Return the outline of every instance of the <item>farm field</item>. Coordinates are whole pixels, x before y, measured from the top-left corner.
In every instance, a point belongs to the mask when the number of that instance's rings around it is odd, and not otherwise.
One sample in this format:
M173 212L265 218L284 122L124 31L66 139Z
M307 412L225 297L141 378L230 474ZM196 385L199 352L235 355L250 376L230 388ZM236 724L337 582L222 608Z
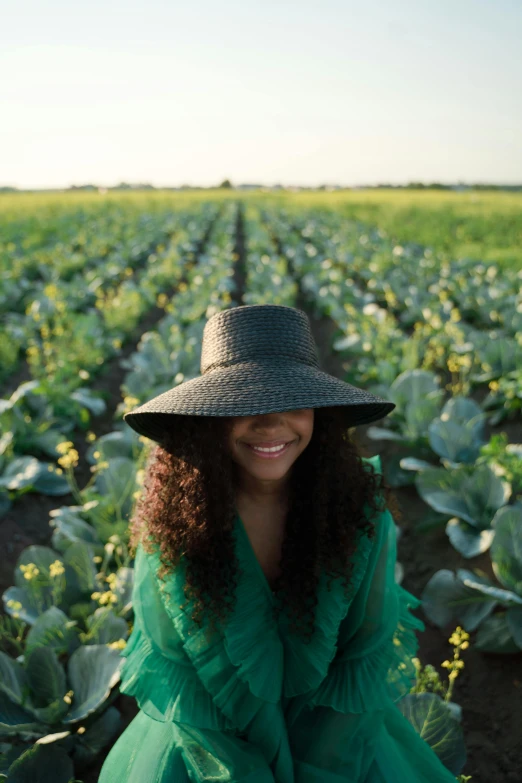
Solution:
M17 765L52 764L59 783L72 779L93 783L112 744L137 712L135 700L118 692L118 672L132 624L132 563L127 550L127 524L140 489L149 442L130 431L121 418L126 410L199 373L199 349L204 323L213 313L233 305L267 303L298 306L309 314L324 370L397 403L394 412L381 422L352 431L364 457L378 454L399 506L397 580L422 601L415 613L427 626L420 634L416 684L400 704L458 779L481 783L522 781L522 366L522 195L492 192L382 191L275 193L217 190L196 192L66 193L0 195L0 578L2 594L0 706L4 724L0 774ZM39 738L62 733L54 742L34 745Z

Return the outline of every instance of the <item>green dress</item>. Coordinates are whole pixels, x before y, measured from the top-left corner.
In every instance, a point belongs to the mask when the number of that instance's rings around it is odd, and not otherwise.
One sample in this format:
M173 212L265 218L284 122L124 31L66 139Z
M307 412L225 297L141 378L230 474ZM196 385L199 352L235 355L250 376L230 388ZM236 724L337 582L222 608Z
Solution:
M329 593L323 573L319 585L315 632L310 645L289 631L286 615L273 616L274 595L255 555L238 514L234 530L240 566L236 605L229 622L210 640L191 620L192 602L183 610L178 607L186 601L183 591L183 559L165 583L155 576L160 564L158 552L146 553L141 544L136 551L133 597L135 623L126 647L122 652L121 691L136 698L140 711L110 749L99 778L99 783L206 783L213 781L251 783L455 783L455 778L397 708L396 702L411 689L415 672L411 659L417 652L416 630L424 630L424 623L409 612L421 602L395 582L396 530L391 512L386 508L376 516L376 538L360 535L354 562L351 597L345 599L340 581L335 579ZM381 472L379 456L365 459Z

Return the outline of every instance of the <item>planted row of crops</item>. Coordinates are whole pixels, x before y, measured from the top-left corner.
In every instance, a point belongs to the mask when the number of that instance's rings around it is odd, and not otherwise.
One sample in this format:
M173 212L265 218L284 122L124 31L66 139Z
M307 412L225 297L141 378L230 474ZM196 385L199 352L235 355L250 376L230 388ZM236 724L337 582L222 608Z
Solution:
M490 575L478 575L470 569L440 570L427 584L422 596L425 615L442 628L459 622L469 631L478 630L474 643L482 650L508 653L522 650L521 626L522 523L520 445L485 442L485 423L519 415L522 403L521 348L522 303L516 274L498 277L493 265L475 265L462 276L462 265L440 264L429 250L391 245L385 237L331 211L295 211L268 205L265 198L259 206L252 199L242 207L247 256L239 259L236 203L194 202L175 213L158 210L143 216L132 208L123 229L125 211L69 213L68 220L31 221L33 234L24 247L24 221L14 222L3 264L16 258L17 270L0 302L15 302L1 328L21 327L15 360L27 360L31 378L0 403L0 516L15 510L20 496L29 492L60 496L72 492L75 504L56 507L50 515L50 547L30 546L23 550L14 569L14 584L4 592L0 688L0 721L4 740L0 774L32 774L33 765L52 768L56 783L82 773L122 730L117 687L132 622L133 564L127 548L128 522L141 485L149 443L122 422L124 411L198 374L203 325L212 313L235 304L272 303L294 306L305 297L308 313L329 317L338 330L332 347L342 359L347 381L394 401L397 407L381 426L367 430L379 445L394 442L403 452L384 461L386 477L393 486L413 486L432 510L424 525L444 525L450 546L466 559L491 555ZM450 700L452 680L444 701L418 682L401 706L413 723L420 718L445 764L457 775L465 763L459 705ZM114 430L98 438L95 420L106 408L95 387L98 374L107 363L117 361L121 348L148 309L159 303L166 314L141 336L134 352L120 362L126 371L115 410ZM84 487L77 484L78 438L88 441L85 457L93 477ZM27 288L16 288L24 264L32 270ZM244 264L244 290L236 289L238 263ZM456 653L467 645L465 634L454 639Z
M126 547L128 520L142 481L147 439L140 438L121 422L122 413L142 400L161 391L199 373L199 349L204 322L214 311L231 305L234 210L230 204L214 225L209 244L194 264L172 267L173 279L185 278L165 307L166 313L155 330L145 333L126 363L127 369L114 431L97 439L94 433L87 434L91 444L86 454L94 477L85 487L78 487L73 476L79 453L60 427L55 427L55 470L78 500L78 504L56 508L51 515L51 546L28 546L21 554L15 566L15 584L3 593L3 602L11 622L4 627L1 667L0 711L4 737L1 773L31 776L36 781L52 771L54 781L67 781L87 764L121 731L121 715L114 705L122 660L121 653L131 630L133 565ZM8 460L6 465L24 486L38 491L28 478L14 472L19 457ZM35 387L21 396L33 415L39 395ZM205 211L193 225L192 242L199 236L208 217ZM151 279L156 273L156 255L149 259ZM7 428L10 423L6 410L1 415ZM13 490L9 502L17 503ZM10 442L17 443L14 432Z
M522 649L522 590L519 576L521 572L522 498L513 494L513 487L522 484L522 444L506 444L505 453L491 457L485 435L486 410L493 410L492 423L522 408L522 346L516 336L522 332L522 300L518 275L505 273L496 288L486 288L485 278L496 280L496 267L480 268L473 281L462 277L456 268L442 268L444 286L432 262L420 267L420 258L401 249L395 255L402 263L382 276L375 256L393 257L393 248L379 247L378 236L359 235L357 226L312 219L295 226L278 217L273 223L283 254L288 258L315 308L333 319L342 334L333 347L347 357L347 381L367 387L398 405L382 426L368 428L368 437L402 444L407 456L399 456L388 467L388 475L394 487L414 483L419 496L435 511L430 523L447 519L445 528L449 542L466 560L488 551L491 555L491 569L498 582L463 568L454 573L444 568L433 576L422 595L425 614L440 627L456 621L471 631L478 629L475 645L486 652L515 652ZM484 322L494 297L497 332L477 328L461 314L461 306L472 321ZM403 325L423 316L429 320L406 336ZM473 390L487 393L480 406L470 394ZM403 302L411 313L401 321L398 302ZM454 378L440 385L450 367ZM362 238L363 252L357 252L357 241ZM421 267L423 286L417 284ZM371 242L376 252L367 250Z

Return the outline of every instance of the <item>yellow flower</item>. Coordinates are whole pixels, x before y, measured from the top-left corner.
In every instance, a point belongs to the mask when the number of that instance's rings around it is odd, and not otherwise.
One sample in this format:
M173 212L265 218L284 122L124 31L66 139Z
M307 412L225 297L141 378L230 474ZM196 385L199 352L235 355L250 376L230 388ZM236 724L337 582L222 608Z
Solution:
M44 287L44 293L48 298L52 299L56 299L58 294L58 289L56 285L54 284L48 284L48 285Z
M70 441L66 441L62 442L56 446L56 451L60 454L65 455L74 444Z
M71 690L67 692L63 698L63 699L66 703L70 705L72 702L72 698L74 694L74 692L75 691Z
M120 640L110 643L108 643L107 646L112 649L118 649L123 650L126 646L127 642L123 639L118 639Z
M105 592L96 592L91 594L91 597L93 600L97 600L100 606L105 606L109 604L118 602L118 597L109 590Z
M62 575L65 571L62 561L56 560L50 565L49 573L51 578L53 578Z
M20 569L23 574L25 579L29 581L35 578L39 575L40 571L39 570L34 563L30 563L26 565L20 565Z
M71 449L68 454L64 456L59 458L58 461L59 465L66 469L77 466L79 459L79 454L75 449Z

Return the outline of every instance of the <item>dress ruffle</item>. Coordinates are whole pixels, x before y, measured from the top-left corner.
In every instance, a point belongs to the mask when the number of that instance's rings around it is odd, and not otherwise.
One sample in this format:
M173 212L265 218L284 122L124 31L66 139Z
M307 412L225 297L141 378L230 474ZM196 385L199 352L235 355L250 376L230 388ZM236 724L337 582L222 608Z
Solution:
M278 705L281 697L283 665L283 649L274 620L261 595L253 574L244 571L235 607L228 623L211 637L207 636L209 621L205 618L200 629L191 619L194 602L186 599L183 589L185 582L185 564L181 560L178 567L168 578L166 582L159 581L159 588L167 611L181 640L183 649L192 663L198 677L211 696L215 705L228 719L231 726L243 732L266 705ZM159 570L161 563L157 547L153 553L145 553L154 570ZM248 625L249 633L244 632Z
M235 726L216 707L211 696L204 688L191 664L186 665L168 658L153 646L136 621L131 635L125 648L119 655L125 659L120 671L120 691L135 698L139 706L149 717L161 722L180 721L196 727L217 730L232 730Z
M419 645L415 630L425 631L425 623L410 613L410 608L416 608L421 604L420 600L397 584L398 608L398 621L393 635L384 638L373 651L364 652L353 658L349 654L337 656L332 663L327 676L313 692L293 701L287 713L287 721L290 726L305 707L310 708L321 706L331 707L339 712L357 714L386 708L396 702L410 691L415 679L416 671L412 658L416 656Z
M349 590L345 596L341 578L333 579L329 592L327 585L328 579L323 572L320 577L317 596L318 601L315 612L315 628L310 642L306 643L301 637L290 632L284 614L282 620L287 627L283 637L285 652L284 696L289 699L317 688L324 679L337 652L339 628L362 581L374 542L363 532L359 536L354 558ZM377 474L382 472L380 456L362 458L363 463L370 463Z
M360 536L357 548L357 557L353 565L350 588L346 597L340 579L333 579L330 592L327 587L327 578L323 572L319 580L318 601L315 612L315 629L309 644L287 629L283 637L285 652L284 694L286 698L292 698L316 688L324 679L337 652L337 642L340 625L345 616L364 575L368 557L373 542L366 536ZM282 621L287 625L287 621L283 616Z

